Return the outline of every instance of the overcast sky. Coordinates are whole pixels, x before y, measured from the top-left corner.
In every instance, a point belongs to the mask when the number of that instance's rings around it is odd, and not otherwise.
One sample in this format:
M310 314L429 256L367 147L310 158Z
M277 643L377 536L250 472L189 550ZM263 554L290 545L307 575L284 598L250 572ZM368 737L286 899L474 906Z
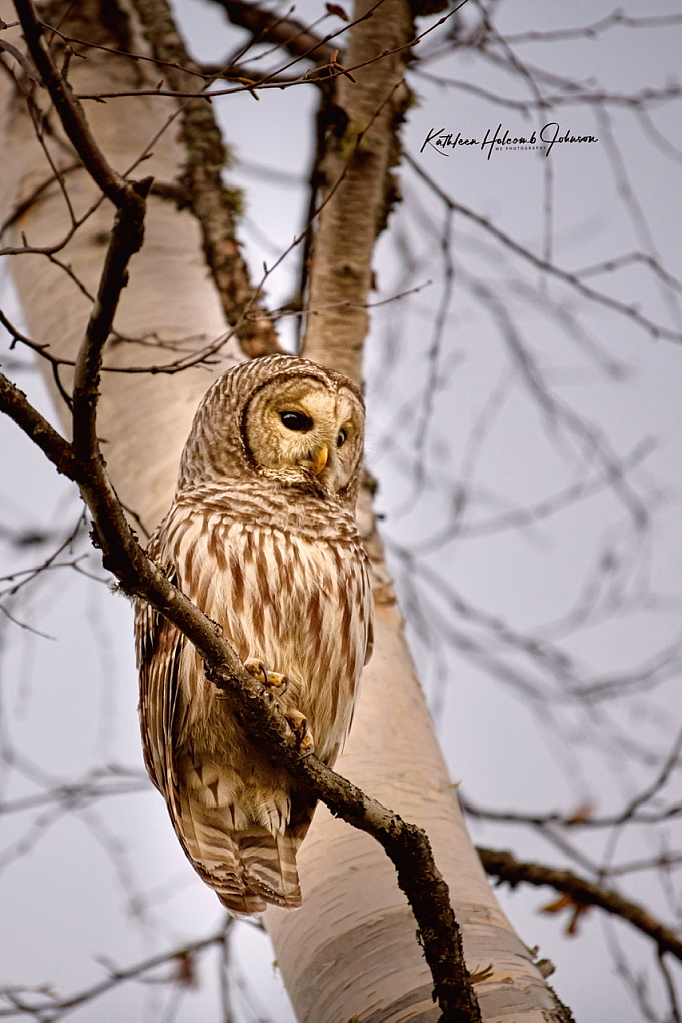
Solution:
M419 45L434 56L411 82L417 96L405 127L406 151L443 192L483 219L453 216L451 263L442 254L445 207L411 166L399 172L405 201L378 247L376 302L419 288L406 298L375 310L367 354L368 463L380 481L379 508L405 611L414 613L410 634L454 780L474 802L501 809L567 812L588 801L600 815L615 811L652 778L679 725L679 619L682 348L672 340L654 341L633 319L586 299L526 262L489 235L484 222L570 272L641 251L679 277L681 119L677 103L656 104L646 121L632 105L562 105L530 116L509 102L533 98L530 86L477 56L452 56L434 33ZM113 796L78 814L35 810L5 818L0 855L2 918L0 983L51 983L64 994L102 978L101 958L121 966L217 928L223 916L215 897L195 879L171 831L161 799L149 789L137 795ZM34 624L40 636L1 616L0 802L42 792L51 780L77 780L95 765L116 764L141 772L129 606L104 585L70 569L54 569L7 604L17 622ZM236 160L229 179L246 190L245 245L255 273L291 243L302 222L315 91L311 88L229 97L219 112ZM561 920L537 912L553 895L546 889L499 896L524 940L559 967L552 981L579 1021L638 1023L643 1018L605 951L612 931L595 912L584 918L577 938L564 937ZM679 76L682 26L611 29L589 38L514 43L514 52L529 64L614 95L664 87ZM75 494L13 425L0 421L4 492L0 500L0 529L50 532L50 542L3 552L9 569L39 565L80 515ZM613 678L671 650L669 661L646 692L585 711L514 637L542 637L572 658L586 681ZM70 1016L81 1021L217 1019L215 965L205 956L199 968L203 983L171 1010L165 988L128 986ZM682 331L677 293L640 261L583 280L672 330ZM603 0L564 5L508 0L498 6L497 28L509 34L585 25L613 13ZM621 492L606 488L521 528L492 529L498 516L545 501L575 483L602 476L641 446L641 459ZM264 939L243 923L238 962L256 978L249 997L272 1023L292 1020ZM210 62L232 51L222 14L202 0L175 3L196 54ZM475 840L563 866L567 861L541 838L491 825L472 824ZM536 361L555 406L553 418L540 403L496 312L498 300L511 316L524 350ZM647 872L623 888L672 921L676 903ZM608 578L589 618L578 629L570 619L599 563ZM268 280L268 298L274 306L291 298L297 266L295 254ZM652 998L661 999L646 943L618 927L618 940L653 981ZM8 366L43 412L50 404L36 372L15 367L26 355L14 352ZM632 18L677 13L676 4L643 0L620 6ZM652 855L651 843L627 833L614 851L616 861ZM453 519L453 504L465 483L469 488L457 535L436 543ZM534 145L482 148L500 126L510 139L537 134ZM10 282L0 281L0 307L19 318ZM586 855L601 858L605 837L599 833L581 843ZM296 16L311 20L324 6L313 1L297 4ZM424 141L458 135L475 143L439 148ZM434 365L438 388L425 420L424 403ZM646 530L635 526L637 501L653 515ZM462 598L458 615L449 608L440 583ZM540 136L584 138L536 149ZM238 1019L250 1019L245 996L238 996ZM406 549L423 550L408 573ZM537 693L529 700L519 679L536 683ZM443 312L443 334L434 335L434 313ZM80 566L101 579L95 557ZM445 269L455 277L451 293L444 285ZM608 606L628 593L615 617ZM408 276L398 253L415 263Z

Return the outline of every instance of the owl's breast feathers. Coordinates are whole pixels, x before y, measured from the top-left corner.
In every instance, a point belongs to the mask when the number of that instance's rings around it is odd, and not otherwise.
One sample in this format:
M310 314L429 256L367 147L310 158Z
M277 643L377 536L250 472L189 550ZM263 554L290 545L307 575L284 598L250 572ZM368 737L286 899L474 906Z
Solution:
M316 507L265 509L243 492L233 504L178 500L150 543L149 554L208 617L217 622L241 659L258 658L271 670L287 675L292 682L280 702L285 710L296 706L309 720L319 759L333 764L350 726L359 678L371 644L372 599L366 558L350 511ZM140 601L136 618L141 681L140 708L146 764L153 780L166 797L175 828L193 865L231 910L257 913L266 900L290 907L301 902L293 852L307 831L314 806L295 794L290 776L247 740L224 701L217 700L215 688L206 680L201 659L178 631Z
M287 675L292 683L282 703L295 705L308 717L315 737L317 755L326 760L337 750L349 726L356 689L370 641L371 619L371 594L364 551L353 526L344 518L331 522L313 538L302 531L233 515L210 507L185 509L179 503L165 533L164 549L155 560L175 567L180 588L214 621L218 623L242 660L260 657L269 669ZM198 709L196 688L188 688L186 695ZM192 687L199 682L194 673L182 682ZM201 690L211 693L211 688L200 683Z

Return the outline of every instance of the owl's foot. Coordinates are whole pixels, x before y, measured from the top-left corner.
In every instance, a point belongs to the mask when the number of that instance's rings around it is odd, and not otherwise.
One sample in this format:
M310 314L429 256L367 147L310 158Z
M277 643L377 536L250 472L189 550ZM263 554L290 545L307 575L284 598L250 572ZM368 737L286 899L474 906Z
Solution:
M303 755L310 755L314 750L315 746L314 739L306 718L302 712L294 709L286 712L285 717L296 737L300 753Z
M286 690L289 684L289 680L287 676L277 672L270 672L262 661L257 658L252 658L244 661L244 666L251 675L268 689L273 691L274 695L281 696Z
M244 661L244 666L250 674L276 696L281 696L286 690L289 684L289 678L281 673L269 671L263 661L258 658L251 658ZM315 745L312 733L305 715L298 710L292 709L285 712L285 717L295 735L301 755L307 755L313 752Z

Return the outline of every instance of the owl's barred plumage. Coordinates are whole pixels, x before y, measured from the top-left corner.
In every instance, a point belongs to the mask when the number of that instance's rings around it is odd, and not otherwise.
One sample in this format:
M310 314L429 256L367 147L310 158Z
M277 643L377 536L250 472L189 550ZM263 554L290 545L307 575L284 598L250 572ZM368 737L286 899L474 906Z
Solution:
M296 709L305 715L314 738L316 756L333 765L349 729L361 671L371 649L372 600L366 559L356 528L354 510L362 458L364 411L359 391L344 376L291 356L269 356L236 366L216 381L199 407L182 458L177 492L172 508L149 542L148 554L204 613L218 624L242 661L254 660L288 677L288 687L278 699L285 713ZM268 903L294 908L302 901L294 855L309 826L314 808L285 768L275 766L265 751L250 743L219 691L206 679L201 659L182 635L144 602L138 601L136 617L141 726L146 766L154 783L164 795L175 830L193 866L229 909L243 913L261 912Z

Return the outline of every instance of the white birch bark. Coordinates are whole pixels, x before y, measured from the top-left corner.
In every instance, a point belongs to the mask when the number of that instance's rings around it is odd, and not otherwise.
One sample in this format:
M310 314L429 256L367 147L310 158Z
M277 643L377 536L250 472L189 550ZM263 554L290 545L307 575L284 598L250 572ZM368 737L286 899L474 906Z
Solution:
M492 966L492 973L477 989L486 1023L534 1023L559 1018L551 995L527 951L500 910L467 836L404 640L401 620L387 586L378 595L375 653L366 675L351 737L338 768L372 795L428 831L437 861L450 886L471 970ZM305 906L297 912L268 911L265 920L300 1023L338 1023L436 1019L430 977L415 937L416 924L396 881L392 866L377 844L320 808L300 857ZM179 457L195 408L213 376L239 355L235 342L224 346L221 365L166 375L104 373L98 426L109 471L121 499L151 530L167 508L174 488ZM171 203L150 196L144 249L131 262L131 277L116 318L117 332L133 339L154 335L169 343L187 338L185 349L199 349L225 332L224 317L202 257L199 230L189 213L179 213ZM41 255L21 255L10 260L29 335L62 358L74 359L92 305L67 274ZM0 142L4 156L0 187L0 218L6 219L51 173L30 121L4 73L0 77ZM128 168L150 144L175 108L170 100L130 98L87 106L89 122L104 152L119 171ZM58 256L94 294L112 224L112 207L104 202ZM30 244L45 245L61 238L70 224L62 191L53 183L6 234L4 244L21 245L22 230ZM111 87L113 77L122 89L138 86L146 68L91 49L86 60L71 63L70 79L82 92ZM153 155L135 174L171 182L184 158L173 124L153 144ZM180 353L123 341L107 347L105 365L147 365L170 362ZM77 216L98 198L97 189L82 171L66 175L66 185ZM65 167L73 155L51 142L52 155ZM9 0L0 0L0 19L15 21ZM18 29L3 37L20 46ZM64 423L66 409L57 397Z
M151 195L148 200L144 248L131 261L130 282L123 293L115 321L116 331L128 338L148 338L150 343L110 343L105 350L105 365L119 367L170 364L185 353L197 352L226 334L225 319L202 254L199 228L190 213L178 211L174 203ZM108 469L122 503L140 518L148 533L166 512L174 494L179 458L197 406L213 378L240 356L235 341L227 342L214 368L196 367L174 374L102 373L99 432ZM136 97L84 104L92 131L110 162L120 173L133 165L149 148L153 154L133 174L137 179L150 175L162 183L174 183L183 161L183 149L176 140L178 121L167 122L177 109L175 102L156 97ZM39 254L14 256L7 261L20 298L29 336L61 358L75 360L92 305L66 272ZM2 222L53 175L22 101L17 98L7 75L0 73L0 128L4 169L0 177L0 218ZM113 222L114 209L106 199L56 256L69 266L91 294L95 294ZM72 62L69 79L82 92L155 86L158 79L149 65L127 61L90 48L86 60ZM71 223L63 194L55 181L4 234L2 245L22 246L22 231L31 246L53 245L66 235ZM84 170L65 174L64 182L77 218L98 200L100 191ZM60 131L57 142L46 138L53 159L62 169L75 163L72 150ZM38 360L56 399L62 421L68 425L68 414L45 361ZM0 0L0 19L17 20L10 0ZM3 32L3 40L22 46L19 28ZM39 88L34 97L47 109L47 93ZM62 369L64 387L70 391L72 372ZM50 125L57 127L57 118L52 110ZM153 344L156 337L171 348Z

